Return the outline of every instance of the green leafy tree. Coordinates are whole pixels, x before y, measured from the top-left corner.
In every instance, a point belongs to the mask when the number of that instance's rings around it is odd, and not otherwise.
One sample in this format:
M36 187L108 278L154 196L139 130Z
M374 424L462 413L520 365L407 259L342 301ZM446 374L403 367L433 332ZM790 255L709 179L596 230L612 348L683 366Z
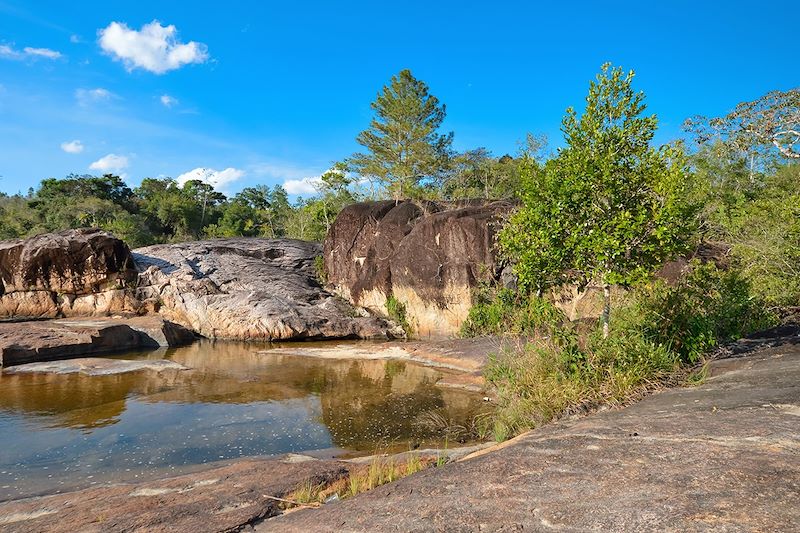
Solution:
M436 97L430 94L428 86L413 76L410 70L402 70L385 86L371 106L375 114L369 128L358 135L357 142L367 150L363 153L356 153L347 160L348 168L383 187L395 200L422 195L424 186L438 181L448 166L453 136L452 132L442 135L437 132L446 116L446 108Z
M634 91L632 84L634 74L606 64L590 86L585 109L581 117L570 107L561 125L568 145L542 167L529 158L523 169L523 204L499 234L501 252L514 263L521 288L540 292L549 286L573 283L583 286L597 282L604 287L605 302L603 316L604 334L608 334L610 310L610 289L613 284L630 285L648 276L669 257L684 249L695 225L695 206L690 200L692 184L682 151L675 146L650 147L658 123L655 115L645 116L644 93Z
M800 159L800 87L786 91L772 91L753 101L740 102L729 114L718 117L695 116L685 120L684 129L694 134L697 141L700 145L718 144L747 161L750 179L755 180L757 171L764 170L772 164L776 153L785 158L796 160Z

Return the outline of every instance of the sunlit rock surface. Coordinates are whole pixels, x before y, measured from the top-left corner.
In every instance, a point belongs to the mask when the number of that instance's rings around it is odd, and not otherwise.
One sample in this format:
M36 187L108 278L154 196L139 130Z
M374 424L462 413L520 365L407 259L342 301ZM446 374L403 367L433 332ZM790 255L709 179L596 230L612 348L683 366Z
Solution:
M309 338L389 338L403 333L383 319L358 316L349 304L323 289L318 282L314 261L321 253L321 246L316 243L287 239L231 238L151 246L135 250L134 257L136 264L141 271L139 295L145 306L156 310L166 318L211 339L266 340Z
M431 469L333 505L291 513L259 525L255 531L298 532L335 530L353 532L394 531L609 531L621 532L692 531L800 531L800 508L797 504L800 468L800 330L786 328L770 337L749 339L732 350L735 357L709 363L709 378L701 386L670 389L650 396L635 405L550 424L457 463Z

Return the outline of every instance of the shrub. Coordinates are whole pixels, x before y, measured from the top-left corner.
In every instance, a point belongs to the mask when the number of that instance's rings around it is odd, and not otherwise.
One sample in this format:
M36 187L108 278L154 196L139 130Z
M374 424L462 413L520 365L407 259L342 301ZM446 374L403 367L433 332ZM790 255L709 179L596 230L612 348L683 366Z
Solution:
M324 257L320 255L314 258L314 265L318 281L324 286L328 283L328 278L324 262Z
M541 334L548 334L559 329L559 327L565 320L563 313L551 302L542 297L532 296L520 296L505 288L493 288L484 286L476 290L473 297L475 302L461 328L460 333L462 337L471 337L487 335L504 335L533 336Z
M570 323L563 323L560 335L541 336L514 350L508 350L491 358L485 372L486 380L497 389L497 406L494 421L495 437L500 440L570 413L585 411L603 405L620 406L654 389L679 382L715 345L775 324L775 317L767 311L763 301L753 295L749 284L737 271L723 271L710 264L693 263L685 276L674 287L658 282L632 291L614 316L610 336L604 339L600 325L581 337Z
M752 332L776 324L776 316L767 310L765 300L755 295L750 283L738 270L721 270L712 263L702 264L694 261L690 266L686 275L673 287L660 282L638 289L633 295L631 304L616 316L624 333L631 334L638 332L650 341L667 347L678 354L683 363L695 364L707 352L718 344L734 340Z
M386 300L386 308L388 317L402 327L408 336L412 334L412 328L408 320L406 306L401 302L391 293Z

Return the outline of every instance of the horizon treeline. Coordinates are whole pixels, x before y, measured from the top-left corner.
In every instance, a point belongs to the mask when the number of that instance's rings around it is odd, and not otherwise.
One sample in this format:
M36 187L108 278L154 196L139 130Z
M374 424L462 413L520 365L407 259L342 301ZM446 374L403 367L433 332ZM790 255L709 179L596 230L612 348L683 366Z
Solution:
M441 132L447 107L433 95L425 83L403 69L377 94L372 106L373 120L356 138L363 149L337 163L317 181L317 195L292 201L281 185L248 187L229 197L198 179L179 184L172 178L145 178L133 189L118 176L70 175L62 179L47 178L25 195L0 195L0 239L25 237L44 232L90 226L109 230L133 247L202 238L244 236L322 240L339 211L348 204L369 199L459 200L464 199L511 199L531 203L547 197L532 189L556 186L574 173L589 173L596 158L590 150L579 151L582 135L590 135L596 126L588 120L566 140L570 150L548 151L547 138L529 134L515 153L498 156L481 147L459 153L452 148L453 132ZM668 169L680 160L688 173L685 192L697 206L693 241L706 240L729 245L732 256L750 276L772 285L771 294L800 295L800 134L800 88L783 92L773 91L752 102L742 102L724 117L690 117L685 124L688 140L661 147ZM630 152L633 159L645 157L649 152L637 149ZM646 126L654 131L658 122L653 114ZM640 141L652 145L652 134ZM630 166L624 161L613 173Z

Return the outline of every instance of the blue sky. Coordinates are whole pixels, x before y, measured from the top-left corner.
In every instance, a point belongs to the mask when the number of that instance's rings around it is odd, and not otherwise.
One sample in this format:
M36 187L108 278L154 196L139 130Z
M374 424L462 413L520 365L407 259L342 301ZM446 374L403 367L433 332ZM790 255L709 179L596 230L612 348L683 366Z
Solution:
M609 2L291 2L37 1L0 0L0 191L25 191L45 177L62 177L70 173L119 173L134 187L147 176L182 176L199 168L227 194L256 183L287 184L291 192L304 192L299 180L314 177L359 148L353 138L370 122L370 102L393 74L408 67L447 105L446 131L454 131L457 150L484 146L498 155L515 152L526 132L544 133L558 146L560 120L567 105L581 106L589 81L606 60L637 71L636 86L647 93L650 110L660 117L659 143L679 137L682 120L692 114L722 114L741 101L753 99L772 89L786 90L800 85L800 63L796 49L800 2L775 1Z

